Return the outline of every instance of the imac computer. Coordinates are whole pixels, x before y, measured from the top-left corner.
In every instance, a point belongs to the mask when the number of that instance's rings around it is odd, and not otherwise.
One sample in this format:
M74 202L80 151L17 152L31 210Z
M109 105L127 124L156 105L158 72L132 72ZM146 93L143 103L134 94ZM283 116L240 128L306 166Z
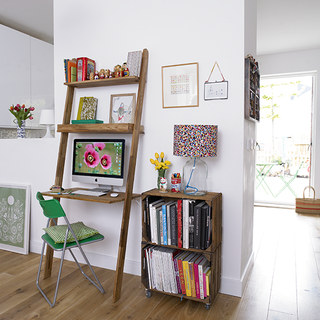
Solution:
M74 139L73 144L72 178L72 181L87 183L98 185L92 190L110 191L113 186L122 186L124 181L124 163L125 141L124 139Z

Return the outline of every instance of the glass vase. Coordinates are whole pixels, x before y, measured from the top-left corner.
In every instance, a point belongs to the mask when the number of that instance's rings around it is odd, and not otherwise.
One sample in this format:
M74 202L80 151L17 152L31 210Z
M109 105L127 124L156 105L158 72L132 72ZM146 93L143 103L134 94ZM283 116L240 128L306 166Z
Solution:
M182 185L184 193L189 195L193 195L197 196L206 195L207 191L207 182L208 172L207 165L204 161L199 158L192 158L188 160L183 168L183 185Z
M17 126L17 137L18 139L22 138L26 138L25 125L25 120L21 120L21 127L19 127L18 123Z

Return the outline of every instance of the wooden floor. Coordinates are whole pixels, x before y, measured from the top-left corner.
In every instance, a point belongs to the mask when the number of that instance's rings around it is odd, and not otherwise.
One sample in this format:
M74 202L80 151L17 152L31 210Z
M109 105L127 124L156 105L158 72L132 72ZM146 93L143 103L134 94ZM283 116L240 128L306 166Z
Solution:
M26 256L0 250L0 319L88 319L92 320L117 319L203 319L280 320L320 320L320 220L318 216L297 215L293 210L256 207L254 236L255 262L244 295L240 298L219 294L214 303L208 311L203 304L154 293L151 298L147 298L138 276L124 274L121 299L116 303L112 303L112 297L115 272L95 267L97 274L107 293L102 294L81 275L75 264L67 261L64 266L56 307L51 308L37 290L35 282L40 255L32 253ZM54 295L54 281L59 260L55 260L53 277L41 282L50 297Z

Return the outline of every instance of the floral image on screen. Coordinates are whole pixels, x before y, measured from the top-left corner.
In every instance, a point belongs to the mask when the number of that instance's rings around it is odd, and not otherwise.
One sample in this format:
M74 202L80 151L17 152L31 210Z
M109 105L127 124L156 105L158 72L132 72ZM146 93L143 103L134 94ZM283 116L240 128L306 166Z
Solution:
M75 153L75 171L78 173L90 173L110 175L116 175L116 176L121 174L121 159L122 147L121 143L112 143L92 142L82 143L78 142L76 146Z

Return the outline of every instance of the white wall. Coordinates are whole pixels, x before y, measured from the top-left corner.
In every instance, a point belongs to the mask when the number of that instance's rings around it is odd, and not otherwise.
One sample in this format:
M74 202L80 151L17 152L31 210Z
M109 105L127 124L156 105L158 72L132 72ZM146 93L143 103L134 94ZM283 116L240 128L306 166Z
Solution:
M234 295L242 295L244 274L252 252L250 240L246 232L251 229L250 214L251 197L251 188L246 188L245 183L250 176L244 172L244 136L252 133L244 133L244 126L251 126L244 118L244 59L245 55L244 34L244 0L216 1L165 1L157 2L144 0L130 1L112 1L96 0L89 3L93 12L102 13L103 19L87 17L88 2L84 0L70 0L66 2L54 1L54 32L55 96L56 124L61 122L65 102L66 88L63 84L64 80L63 59L84 56L96 59L97 68L112 68L117 64L121 64L127 59L127 52L147 48L149 52L149 64L142 123L146 132L140 138L135 179L134 192L140 193L156 186L156 173L149 160L157 152L163 151L172 164L169 172L181 172L185 159L173 156L173 124L218 124L218 156L207 160L209 171L209 191L223 193L223 231L221 292ZM54 140L0 141L4 148L13 148L10 168L16 170L12 175L2 156L0 161L1 181L32 182L31 239L31 251L40 252L40 238L44 224L40 208L34 200L36 190L47 190L54 182L58 146L60 134ZM106 240L89 247L89 257L94 265L115 269L123 204L106 205L95 203L61 200L71 220L82 220L105 235ZM185 63L199 62L199 107L162 109L161 66ZM125 266L125 272L140 274L141 208L133 201L130 221ZM97 117L108 123L110 94L137 92L137 86L130 86L76 90L73 118L75 117L80 96L93 95L99 99ZM225 79L230 82L228 100L203 101L203 87L216 60L219 64ZM68 149L63 187L69 187L77 184L71 182L70 169L71 153ZM214 73L211 80L220 79L219 73ZM21 154L23 157L23 168L20 167ZM71 134L70 140L81 135ZM130 143L131 135L124 135ZM243 228L243 223L249 225ZM248 209L249 214L243 212Z
M272 75L296 73L315 73L314 98L313 132L312 162L312 172L313 180L312 184L318 192L317 197L319 199L320 185L319 167L315 165L320 160L320 133L319 129L320 119L320 102L318 98L318 92L320 92L320 83L319 78L320 66L320 62L319 58L320 54L320 47L319 49L300 51L277 54L262 55L257 57L260 67L261 75Z
M0 58L3 63L3 75L0 80L1 93L0 98L0 126L5 127L17 127L13 122L15 118L8 110L12 104L25 104L27 107L32 106L36 108L33 114L33 119L26 122L27 127L39 127L40 114L42 109L54 109L53 88L53 46L50 44L2 25L0 25L0 37L4 50L0 50Z

